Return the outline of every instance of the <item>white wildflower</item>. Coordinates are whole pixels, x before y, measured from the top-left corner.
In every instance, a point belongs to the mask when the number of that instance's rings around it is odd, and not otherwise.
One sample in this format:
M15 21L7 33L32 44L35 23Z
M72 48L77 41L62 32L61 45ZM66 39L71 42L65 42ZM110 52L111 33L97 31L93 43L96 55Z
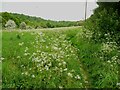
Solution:
M32 78L35 78L35 75L32 75Z
M25 72L25 75L28 75L28 72Z
M58 65L61 66L63 64L59 63Z
M28 53L24 53L25 56L28 56L30 54Z
M110 59L115 60L116 60L118 56L114 56Z
M77 79L81 79L82 78L78 75L74 77Z
M48 70L49 70L49 68L46 64L45 69Z
M64 88L61 86L59 86L59 88Z
M64 71L67 71L67 68L65 68Z
M66 65L66 62L64 60L63 64Z
M60 70L61 73L63 71L61 67Z
M52 66L52 65L51 61L48 65L48 66Z
M1 57L0 59L1 61L5 59L6 58Z
M20 57L21 56L17 56L18 60Z
M109 59L107 62L110 63L111 63Z
M53 48L54 50L58 50L58 48L54 46Z
M24 67L24 65L21 65L21 67Z
M113 67L112 63L110 66Z
M18 44L20 45L18 46L22 46L24 43L24 42L22 42Z
M35 53L33 53L33 56L37 54Z
M28 51L28 47L26 47L25 50L26 53Z
M70 73L68 73L69 78L70 77L72 77L74 76Z

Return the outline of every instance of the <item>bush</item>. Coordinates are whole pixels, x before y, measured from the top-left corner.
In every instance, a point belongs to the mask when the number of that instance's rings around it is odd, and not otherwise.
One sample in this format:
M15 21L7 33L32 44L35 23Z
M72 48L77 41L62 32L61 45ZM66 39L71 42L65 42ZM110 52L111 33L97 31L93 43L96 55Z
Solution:
M46 25L48 28L54 28L54 27L51 23L47 22Z
M0 29L2 29L2 17L0 15Z
M0 23L2 23L2 16L0 16Z
M26 29L33 29L33 27L31 26L26 26Z
M119 16L116 11L113 11L113 9L110 9L108 10L105 9L95 14L89 18L89 21L88 19L85 25L85 27L92 31L93 31L93 35L92 35L93 37L92 38L96 41L104 42L109 41L117 41L115 42L119 43L120 35L119 31L120 25L119 27L120 21L118 20L120 20Z
M8 20L8 21L5 25L6 28L12 29L16 27L16 23L12 20Z
M26 29L26 23L24 22L23 21L20 25L20 29Z
M4 12L0 12L0 16L2 17L2 27L4 28L7 21L10 19L14 20L15 24L16 23L18 29L20 25L20 23L24 21L26 23L28 24L26 25L33 27L33 28L37 28L36 25L39 26L41 26L43 28L47 28L62 27L75 26L79 26L78 22L74 21L60 21L46 20L39 17L28 16L23 14L12 13Z

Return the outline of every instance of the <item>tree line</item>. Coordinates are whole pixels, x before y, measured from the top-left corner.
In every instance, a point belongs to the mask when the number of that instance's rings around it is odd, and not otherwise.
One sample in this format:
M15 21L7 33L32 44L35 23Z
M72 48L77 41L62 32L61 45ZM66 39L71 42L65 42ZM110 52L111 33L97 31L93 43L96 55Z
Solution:
M2 23L2 28L5 28L11 26L7 24L10 24L15 25L16 28L21 28L23 25L24 30L26 28L30 28L28 29L32 28L36 29L41 28L48 28L63 27L78 26L82 25L83 21L58 21L46 20L39 17L32 16L28 16L23 14L11 13L5 12L1 12L0 15L0 23Z
M118 2L101 2L101 0L98 0L97 5L98 3L98 7L94 10L94 14L89 18L87 20L84 25L85 27L86 28L92 31L93 33L92 38L97 42L116 42L119 46L120 44L120 1L118 0Z

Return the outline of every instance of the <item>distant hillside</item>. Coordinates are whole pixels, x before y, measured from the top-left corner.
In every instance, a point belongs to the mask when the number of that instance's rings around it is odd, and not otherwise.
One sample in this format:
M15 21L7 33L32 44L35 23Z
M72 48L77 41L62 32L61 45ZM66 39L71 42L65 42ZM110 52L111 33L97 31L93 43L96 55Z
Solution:
M21 22L25 22L27 25L28 26L32 27L33 28L47 28L62 27L77 26L78 26L82 25L82 21L58 21L46 20L39 17L28 16L23 14L11 13L5 12L1 12L0 15L0 24L2 21L2 27L4 28L7 21L11 19L12 21L13 19L16 24L18 29Z

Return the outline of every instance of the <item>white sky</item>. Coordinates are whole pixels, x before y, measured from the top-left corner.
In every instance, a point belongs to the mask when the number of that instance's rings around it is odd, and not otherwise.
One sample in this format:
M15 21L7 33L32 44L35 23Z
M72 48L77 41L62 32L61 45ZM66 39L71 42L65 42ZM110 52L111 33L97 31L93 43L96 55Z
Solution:
M7 11L8 12L19 13L27 15L41 17L45 19L56 20L67 20L71 21L69 20L76 21L81 20L85 18L85 2L2 2L2 10L3 12ZM94 10L97 6L96 2L95 1L93 2L88 2L87 9L87 17L89 17L93 12L93 8Z
M5 2L85 2L86 0L0 0L0 1ZM88 3L89 2L93 2L98 0L87 0ZM100 0L103 1L107 1L105 0ZM106 0L109 1L113 1L111 0Z

